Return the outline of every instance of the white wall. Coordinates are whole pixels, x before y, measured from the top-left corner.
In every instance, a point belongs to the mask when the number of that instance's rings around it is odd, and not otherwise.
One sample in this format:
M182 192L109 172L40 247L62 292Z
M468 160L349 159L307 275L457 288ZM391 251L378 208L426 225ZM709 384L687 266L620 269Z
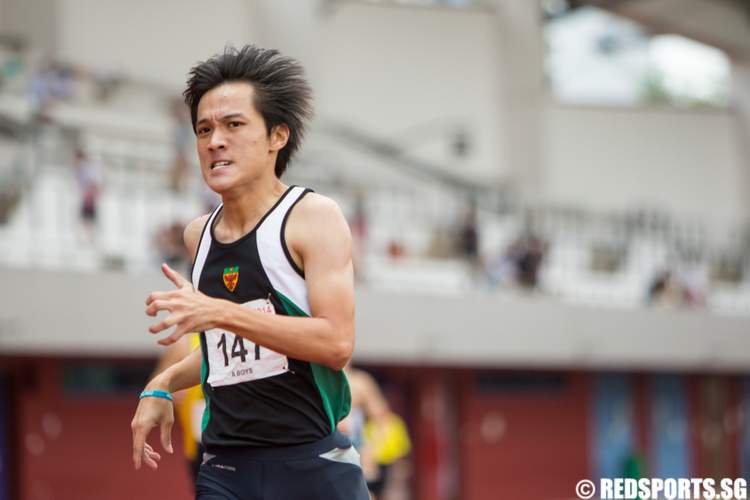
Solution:
M227 42L240 45L251 40L250 6L245 0L220 0L205 2L194 0L56 0L59 5L59 37L58 56L94 68L122 71L136 79L166 85L182 91L188 69L197 62L221 51Z
M515 187L523 195L533 196L537 194L542 180L542 140L540 132L544 91L543 78L544 41L541 22L542 16L540 3L511 0L495 0L498 46L502 52L499 80L504 104L496 110L500 118L499 136L507 145L508 153L505 158L509 185Z
M305 68L307 76L316 90L319 86L319 74L320 62L324 55L321 49L320 23L325 0L250 0L251 4L253 41L261 46L275 48L284 54L300 61Z
M494 15L490 12L465 12L448 9L428 9L349 4L342 4L321 21L322 53L321 82L317 90L319 115L343 121L383 138L387 138L405 146L408 151L448 166L460 172L498 179L506 169L498 136L501 101L498 78L500 61ZM449 155L449 130L464 125L473 137L472 156L464 162L457 161Z
M747 318L716 317L704 312L606 309L568 305L555 299L483 294L454 296L388 292L359 289L357 293L357 337L355 355L361 360L426 364L432 363L479 364L501 367L633 368L723 370L747 370L750 365L750 337L747 330ZM147 332L148 325L157 320L145 316L144 301L150 291L171 289L172 285L156 271L147 276L106 273L50 272L0 269L0 354L89 354L138 356L158 353L157 338Z
M750 61L733 61L732 100L732 104L737 113L738 123L736 134L742 154L741 159L741 164L744 175L742 184L745 188L746 197L750 198Z
M662 208L674 212L711 220L721 219L725 222L739 219L748 209L746 177L739 140L736 116L726 112L684 112L673 110L572 108L551 105L546 108L544 127L544 158L543 193L552 199L600 210L624 209L642 206Z

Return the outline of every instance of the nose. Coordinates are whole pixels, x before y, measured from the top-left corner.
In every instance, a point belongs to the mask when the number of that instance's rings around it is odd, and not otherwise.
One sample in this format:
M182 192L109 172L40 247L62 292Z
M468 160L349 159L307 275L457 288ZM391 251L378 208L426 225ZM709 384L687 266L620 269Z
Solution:
M210 140L208 146L209 151L214 151L218 150L225 149L226 145L225 139L222 133L216 128L211 134Z

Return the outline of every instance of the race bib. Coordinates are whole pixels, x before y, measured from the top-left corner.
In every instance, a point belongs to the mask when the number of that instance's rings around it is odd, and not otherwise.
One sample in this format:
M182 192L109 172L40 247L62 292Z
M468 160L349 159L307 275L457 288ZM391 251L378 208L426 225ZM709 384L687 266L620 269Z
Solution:
M231 385L278 375L288 371L288 360L286 356L256 344L251 341L224 330L217 328L205 331L209 366L208 384L214 387ZM245 307L269 314L275 314L275 308L269 299L257 299L241 304Z

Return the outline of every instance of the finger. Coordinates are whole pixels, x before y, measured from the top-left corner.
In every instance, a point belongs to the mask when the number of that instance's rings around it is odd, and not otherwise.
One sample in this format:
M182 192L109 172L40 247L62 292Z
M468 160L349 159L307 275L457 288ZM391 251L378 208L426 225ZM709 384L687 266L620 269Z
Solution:
M159 340L158 343L163 346L167 346L171 345L175 343L187 333L191 329L184 327L178 327L170 335L164 338Z
M138 427L139 428L134 428L133 439L133 458L134 466L136 470L140 469L142 464L142 459L144 451L145 433L142 428Z
M153 334L159 333L160 332L170 327L164 322L166 321L160 321L162 322L153 325L149 327L149 332Z
M181 288L187 285L190 285L190 283L176 271L174 270L165 263L162 263L162 270L164 274L176 287Z
M172 299L178 291L174 290L171 290L169 291L157 291L153 292L147 297L146 302L147 307L153 302L157 300Z
M161 460L161 455L157 452L153 450L148 451L146 449L145 456L155 460L157 461Z
M158 463L152 458L148 456L144 456L144 461L146 465L150 468L154 470L158 469Z
M179 323L182 318L182 315L175 314L171 314L160 322L149 327L149 331L153 334L158 333Z
M175 331L175 332L164 338L156 342L163 346L169 346L175 343L183 336L185 332L181 331Z
M153 448L147 443L145 443L144 450L144 462L148 466L153 469L158 469L158 463L161 459L161 455L153 450Z
M172 312L174 306L171 302L164 300L154 300L146 309L146 314L153 317L156 316L159 311L166 310Z
M169 453L173 453L172 443L171 442L171 437L172 419L163 421L160 428L161 432L161 442L164 449Z

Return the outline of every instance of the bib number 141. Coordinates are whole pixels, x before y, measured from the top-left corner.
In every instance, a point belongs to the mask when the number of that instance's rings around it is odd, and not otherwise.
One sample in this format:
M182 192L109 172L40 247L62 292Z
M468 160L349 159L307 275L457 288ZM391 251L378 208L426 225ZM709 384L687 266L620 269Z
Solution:
M224 367L229 366L230 358L234 358L239 357L242 363L246 362L249 351L245 348L244 338L235 335L230 351L227 348L227 334L223 332L217 346L223 355L224 361ZM255 344L254 360L260 360L260 345Z
M205 332L208 351L209 373L207 382L213 387L231 385L265 378L285 373L288 369L288 360L286 356L256 344L233 333L218 329L212 329ZM269 314L275 314L275 309L269 299L258 299L243 304L243 306Z

